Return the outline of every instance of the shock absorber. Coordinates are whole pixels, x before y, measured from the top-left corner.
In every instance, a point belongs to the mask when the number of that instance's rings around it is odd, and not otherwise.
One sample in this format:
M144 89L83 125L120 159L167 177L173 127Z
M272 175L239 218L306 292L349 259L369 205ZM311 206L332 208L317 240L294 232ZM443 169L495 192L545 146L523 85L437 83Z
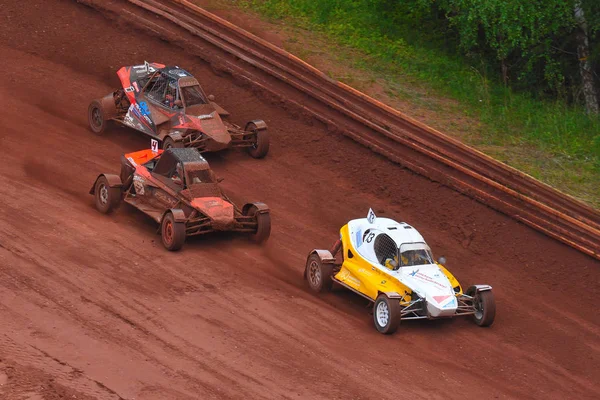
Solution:
M332 256L335 256L340 250L342 246L342 243L340 239L338 239L329 250Z

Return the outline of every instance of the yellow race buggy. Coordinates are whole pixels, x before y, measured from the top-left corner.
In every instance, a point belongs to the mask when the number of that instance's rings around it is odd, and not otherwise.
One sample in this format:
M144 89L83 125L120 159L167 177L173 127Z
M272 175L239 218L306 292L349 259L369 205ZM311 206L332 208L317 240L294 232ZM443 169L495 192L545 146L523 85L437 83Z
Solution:
M316 249L311 251L308 257L304 274L310 288L316 292L329 291L335 283L373 302L373 318L375 326L380 333L389 334L396 331L402 320L443 318L459 316L471 316L478 326L490 326L494 321L496 307L491 285L473 285L465 292L454 276L444 266L446 260L442 257L436 262L428 245L416 229L409 224L386 218L378 218L370 209L367 218L351 220L340 229L340 239L328 250ZM341 251L341 263L337 262L335 256Z

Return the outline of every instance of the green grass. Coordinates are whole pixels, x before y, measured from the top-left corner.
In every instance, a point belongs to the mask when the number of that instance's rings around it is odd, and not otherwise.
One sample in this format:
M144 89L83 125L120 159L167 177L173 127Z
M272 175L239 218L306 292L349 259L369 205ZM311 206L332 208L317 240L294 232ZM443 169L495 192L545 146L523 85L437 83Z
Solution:
M338 54L331 56L384 81L387 94L411 102L428 103L433 111L458 113L476 123L466 129L470 135L460 138L489 154L600 209L600 118L587 116L583 109L566 105L560 101L542 101L525 94L515 93L487 75L485 65L473 66L464 58L451 51L455 47L429 27L417 29L410 16L403 21L390 21L385 14L379 14L369 0L244 0L236 4L257 12L270 19L280 21L314 32L330 41ZM458 104L445 110L436 110L435 102L428 99L437 96L453 99ZM350 83L352 76L346 76L339 80ZM443 123L436 128L446 131ZM416 94L412 87L418 87Z

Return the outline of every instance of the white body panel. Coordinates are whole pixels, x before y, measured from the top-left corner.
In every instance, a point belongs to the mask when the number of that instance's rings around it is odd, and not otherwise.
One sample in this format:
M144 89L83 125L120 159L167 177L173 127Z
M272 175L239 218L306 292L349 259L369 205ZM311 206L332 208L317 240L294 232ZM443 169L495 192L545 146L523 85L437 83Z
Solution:
M391 273L401 282L410 288L420 296L426 300L428 314L432 317L437 317L450 316L455 314L458 304L452 286L444 273L435 264L426 265L411 267L403 267Z

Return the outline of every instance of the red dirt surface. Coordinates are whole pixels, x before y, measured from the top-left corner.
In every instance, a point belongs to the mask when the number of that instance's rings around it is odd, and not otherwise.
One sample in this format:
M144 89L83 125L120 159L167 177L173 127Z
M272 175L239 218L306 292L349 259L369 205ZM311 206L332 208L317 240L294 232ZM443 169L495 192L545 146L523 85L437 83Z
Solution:
M235 86L229 76L214 75L209 64L167 43L146 36L73 1L7 0L0 9L0 53L4 62L0 90L0 141L4 148L0 178L0 399L138 399L305 398L343 399L401 398L600 398L600 317L598 313L600 263L438 184L410 173L316 123L296 118L244 87ZM154 222L126 205L110 218L97 212L87 192L99 172L118 172L119 154L147 147L150 140L132 130L117 128L99 138L86 129L86 110L90 100L108 93L117 83L116 68L148 60L177 64L195 74L238 123L262 117L271 129L272 148L266 160L255 160L237 151L207 157L236 202L262 200L272 208L273 230L269 243L261 248L234 234L190 239L181 253L169 253L161 246ZM488 283L494 286L498 310L496 322L490 329L479 328L466 319L404 323L396 336L382 336L374 330L366 301L344 291L317 297L307 291L302 279L305 257L312 247L330 247L344 222L365 215L370 206L383 215L414 224L428 239L436 255L445 255L453 272L463 284Z

